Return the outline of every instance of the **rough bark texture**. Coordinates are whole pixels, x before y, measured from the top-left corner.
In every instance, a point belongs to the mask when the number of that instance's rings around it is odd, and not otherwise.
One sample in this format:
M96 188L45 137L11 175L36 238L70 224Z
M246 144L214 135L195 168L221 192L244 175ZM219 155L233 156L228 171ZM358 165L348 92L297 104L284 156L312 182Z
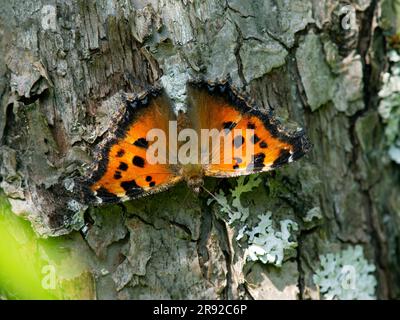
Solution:
M319 265L319 255L338 251L350 245L362 244L367 260L376 266L377 298L400 297L399 246L399 167L387 160L382 124L377 111L380 74L386 66L381 20L381 3L375 0L334 1L326 0L285 0L225 1L197 0L54 1L12 0L2 2L0 15L0 87L1 187L9 198L15 213L26 216L40 235L52 237L74 232L77 246L82 247L95 281L96 297L125 299L138 298L273 298L300 299L320 297L312 277ZM189 79L200 75L211 80L226 78L228 73L235 85L249 92L263 108L271 108L288 126L290 121L306 129L315 147L306 158L275 173L262 175L264 182L241 200L250 210L249 223L256 224L258 215L271 211L274 222L289 218L300 226L293 236L298 244L296 251L287 254L281 267L244 261L244 248L235 240L238 230L220 217L218 204L207 205L207 199L194 197L183 184L163 193L120 205L86 209L78 204L73 208L59 204L59 189L70 186L73 178L82 175L91 160L93 148L112 124L111 120L120 107L115 101L119 91L137 93L159 80L177 104L183 104L185 97L184 84ZM340 8L349 2L356 11L355 29L343 30ZM209 188L214 192L235 186L234 179L229 181L208 180Z

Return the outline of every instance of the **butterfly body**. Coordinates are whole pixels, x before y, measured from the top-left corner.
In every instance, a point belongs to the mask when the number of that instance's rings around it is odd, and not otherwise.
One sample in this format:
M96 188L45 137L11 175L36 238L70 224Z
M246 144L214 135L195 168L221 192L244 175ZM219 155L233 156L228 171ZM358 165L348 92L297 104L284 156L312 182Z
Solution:
M151 90L146 94L134 97L127 96L125 111L115 122L117 127L100 145L96 160L93 165L89 177L83 182L85 194L90 201L96 203L118 202L140 197L164 190L183 180L196 193L200 193L205 176L218 177L230 177L251 174L274 169L299 158L307 152L311 146L303 131L289 132L276 121L271 114L260 110L254 103L244 97L226 81L218 83L202 82L188 82L187 97L187 111L176 114L168 97L163 90Z
M204 184L204 173L203 166L199 164L184 164L186 165L182 165L181 169L180 174L184 179L186 182L188 186L193 192L197 194L201 192L201 188Z

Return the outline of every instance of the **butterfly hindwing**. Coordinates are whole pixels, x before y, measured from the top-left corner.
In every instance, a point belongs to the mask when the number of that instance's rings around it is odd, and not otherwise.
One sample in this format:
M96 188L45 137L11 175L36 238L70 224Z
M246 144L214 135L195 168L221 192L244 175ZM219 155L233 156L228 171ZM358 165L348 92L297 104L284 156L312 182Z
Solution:
M135 198L159 191L164 189L180 180L173 167L165 161L153 165L147 161L146 152L154 142L148 142L146 138L148 131L154 128L161 129L168 135L168 124L170 120L175 120L175 116L172 111L170 102L163 91L154 89L139 98L127 98L125 111L121 118L116 121L117 127L98 148L97 160L93 169L93 173L87 183L97 202L117 202L123 200ZM168 143L165 147L165 154L168 154Z
M231 142L231 149L227 149L220 146L211 151L210 164L204 164L205 175L217 177L226 177L252 174L258 172L271 170L299 158L309 150L310 144L302 131L291 133L284 129L270 113L263 112L240 94L226 81L219 83L211 83L197 82L189 84L189 116L196 122L195 118L199 119L197 130L214 128L225 131ZM219 163L212 163L212 156L219 152ZM231 160L225 163L226 158ZM224 154L229 151L228 155Z

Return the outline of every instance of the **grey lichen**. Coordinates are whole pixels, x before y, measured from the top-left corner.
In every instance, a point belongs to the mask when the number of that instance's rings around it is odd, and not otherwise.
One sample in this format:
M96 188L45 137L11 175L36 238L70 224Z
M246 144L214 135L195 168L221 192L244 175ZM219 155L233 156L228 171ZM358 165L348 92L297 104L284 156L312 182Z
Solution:
M243 207L240 198L243 193L249 192L258 187L262 180L259 176L253 175L248 178L247 180L245 176L238 178L236 187L231 190L232 202L232 209L230 206L226 197L225 193L221 190L215 195L215 199L208 199L208 204L210 204L215 200L216 200L221 207L222 212L228 215L228 223L232 224L238 221L245 222L249 215L249 208Z
M277 266L282 266L285 251L296 248L297 246L297 242L293 240L292 231L298 231L298 224L289 219L280 221L280 229L276 230L273 225L272 216L272 212L268 212L264 215L259 216L259 224L246 233L249 237L248 242L249 246L246 251L248 260L253 261L260 261L265 264L273 264Z
M186 110L186 84L189 79L189 75L183 66L179 56L172 56L165 59L165 61L163 65L164 69L164 74L160 80L165 90L168 94L170 98L174 101L176 112L180 110Z
M375 299L375 288L377 284L376 277L372 274L375 270L375 266L371 264L365 259L362 247L358 245L354 247L351 246L344 250L335 254L331 253L320 256L320 267L316 272L313 278L314 283L319 287L321 295L324 299L354 300Z
M379 107L379 113L386 125L385 128L386 143L388 147L388 153L390 158L396 163L400 164L400 56L396 51L392 50L389 55L389 59L393 65L391 67L389 71L383 75L383 85L379 93L381 99Z
M297 243L295 239L295 231L299 231L297 223L289 219L279 221L279 228L275 228L271 212L258 216L259 223L253 227L249 227L250 223L248 220L250 213L250 209L243 206L240 199L242 194L249 192L258 187L262 181L260 176L252 175L247 178L241 176L237 181L237 186L231 190L232 203L230 204L224 192L221 190L215 195L215 199L209 199L208 204L216 200L219 205L224 218L228 218L228 224L233 225L237 228L237 232L236 241L247 240L247 247L244 254L244 259L250 261L259 261L265 264L270 264L281 267L284 260L285 260L285 254L297 247Z

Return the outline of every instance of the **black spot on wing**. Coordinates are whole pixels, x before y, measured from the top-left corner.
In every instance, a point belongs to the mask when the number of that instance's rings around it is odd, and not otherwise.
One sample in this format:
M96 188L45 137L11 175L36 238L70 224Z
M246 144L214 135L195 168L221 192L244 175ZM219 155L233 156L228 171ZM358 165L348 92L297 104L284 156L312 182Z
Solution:
M104 187L100 187L96 192L96 196L100 198L105 202L118 202L119 200L119 199L115 194L110 192L106 189Z
M226 121L228 122L224 122L223 125L223 129L231 130L236 127L237 123L230 121Z
M150 187L153 187L157 184L153 181L151 181L149 184Z
M122 178L121 172L120 171L116 171L114 174L114 179L118 180Z
M264 163L265 155L264 153L258 153L253 156L254 167L256 168L260 168L260 169L264 167Z
M251 142L254 144L256 144L261 140L255 133L251 138Z
M254 123L249 122L247 125L247 128L250 129L254 130L256 127Z
M147 149L149 145L148 141L144 138L140 138L138 139L133 143L134 145L139 147L142 148Z
M142 157L138 156L134 156L133 160L132 158L132 163L136 166L142 168L144 168L145 162L145 161Z
M120 184L122 188L126 191L128 191L132 189L141 189L139 185L138 186L135 180L131 180L129 181L125 181Z
M237 164L236 163L233 167L234 171L235 170L239 169L239 165Z
M279 156L274 162L272 165L273 168L281 166L287 163L288 163L289 159L291 155L288 149L282 149Z
M263 149L268 148L268 144L264 141L261 141L259 145L261 149L262 147Z
M146 176L146 181L148 182L152 181L152 177L150 176Z
M249 165L248 170L259 171L264 167L265 154L263 153L259 153L254 155L253 154L251 162Z
M125 153L125 150L121 149L117 152L116 156L118 157L122 157Z
M240 135L238 137L237 135L234 139L233 143L236 149L237 148L238 148L242 146L245 141L244 137Z
M130 180L132 181L125 181L120 184L122 188L126 191L126 195L130 197L135 197L143 193L143 189L138 185L137 184L135 180Z
M128 168L128 164L127 164L124 162L120 162L118 169L124 171L126 171Z

